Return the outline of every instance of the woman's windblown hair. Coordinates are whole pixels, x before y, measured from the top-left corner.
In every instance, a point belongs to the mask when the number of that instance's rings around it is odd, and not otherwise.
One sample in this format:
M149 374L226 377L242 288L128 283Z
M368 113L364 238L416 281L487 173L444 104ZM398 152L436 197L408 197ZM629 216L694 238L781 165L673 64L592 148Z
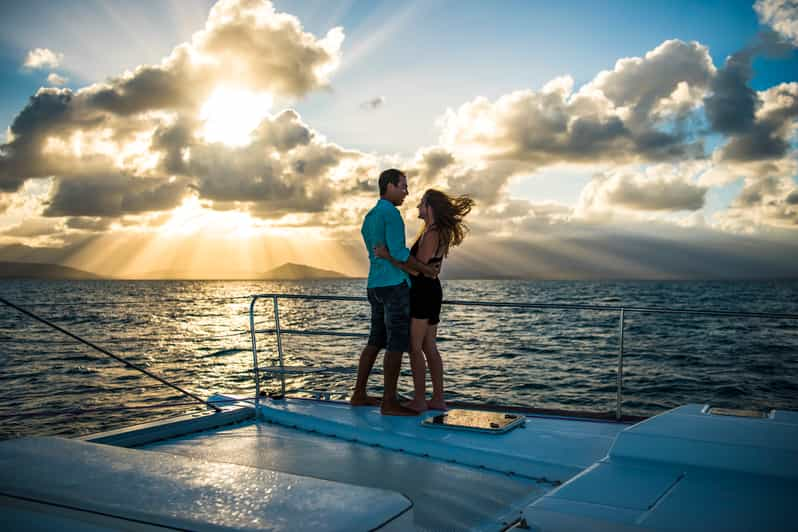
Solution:
M424 193L424 198L427 204L432 210L434 217L434 227L439 233L440 243L444 256L448 255L449 249L461 244L469 230L463 219L471 210L474 205L474 200L467 196L451 197L445 193L434 189L429 189Z

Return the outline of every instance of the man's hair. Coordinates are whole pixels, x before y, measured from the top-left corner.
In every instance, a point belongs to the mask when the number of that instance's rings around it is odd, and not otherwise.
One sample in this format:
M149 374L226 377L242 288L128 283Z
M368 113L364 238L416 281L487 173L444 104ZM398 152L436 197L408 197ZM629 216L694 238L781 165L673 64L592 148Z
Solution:
M379 191L381 196L385 195L387 191L387 185L390 183L398 186L400 180L405 174L397 169L391 168L384 171L380 174L379 181Z

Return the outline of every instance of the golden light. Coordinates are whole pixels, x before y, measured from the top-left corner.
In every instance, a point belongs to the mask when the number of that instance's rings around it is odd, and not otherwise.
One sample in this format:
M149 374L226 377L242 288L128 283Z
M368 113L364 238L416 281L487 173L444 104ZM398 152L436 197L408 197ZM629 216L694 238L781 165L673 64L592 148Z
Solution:
M195 197L189 197L184 200L182 204L171 211L166 221L158 225L155 231L159 235L167 237L191 237L216 238L234 241L238 241L262 237L286 236L279 226L275 227L274 222L255 218L249 214L235 209L224 211L217 211L205 206ZM294 229L291 234L300 232Z
M69 258L68 266L125 278L257 279L266 271L287 262L304 264L318 268L331 269L352 275L363 275L365 252L353 254L351 250L335 240L325 238L316 227L288 227L279 225L300 219L260 220L238 210L215 211L202 204L197 198L187 198L180 206L170 211L162 224L155 224L159 220L142 218L139 225L120 225L87 244Z
M250 143L250 135L262 120L267 117L274 101L272 96L266 93L256 93L246 90L223 87L216 89L202 107L200 113L200 118L204 123L201 135L209 142L219 142L233 146L242 146Z

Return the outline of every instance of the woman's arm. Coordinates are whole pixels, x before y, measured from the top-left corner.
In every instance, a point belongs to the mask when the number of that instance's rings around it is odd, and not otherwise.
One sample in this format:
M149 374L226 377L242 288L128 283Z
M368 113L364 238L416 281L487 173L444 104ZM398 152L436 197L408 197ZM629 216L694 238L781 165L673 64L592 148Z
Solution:
M374 251L376 256L390 261L395 266L413 275L420 273L427 277L434 278L438 276L440 269L440 263L430 265L411 255L403 262L401 262L391 255L388 249L383 246L375 246ZM433 252L438 243L433 242Z
M405 263L407 265L411 268L416 270L427 277L433 278L437 278L438 274L440 270L440 263L429 265L423 262L422 262L412 255L410 255Z

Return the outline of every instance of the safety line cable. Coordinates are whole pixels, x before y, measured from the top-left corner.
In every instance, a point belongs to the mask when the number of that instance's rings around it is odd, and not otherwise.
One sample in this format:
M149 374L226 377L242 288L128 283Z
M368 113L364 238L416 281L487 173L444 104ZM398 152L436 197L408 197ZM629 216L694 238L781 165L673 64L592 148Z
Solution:
M221 412L221 408L176 385L157 375L99 346L72 333L49 321L27 310L16 305L5 299L0 297L0 302L60 332L124 364L129 367L138 371L192 398L201 403L209 406L218 412Z

